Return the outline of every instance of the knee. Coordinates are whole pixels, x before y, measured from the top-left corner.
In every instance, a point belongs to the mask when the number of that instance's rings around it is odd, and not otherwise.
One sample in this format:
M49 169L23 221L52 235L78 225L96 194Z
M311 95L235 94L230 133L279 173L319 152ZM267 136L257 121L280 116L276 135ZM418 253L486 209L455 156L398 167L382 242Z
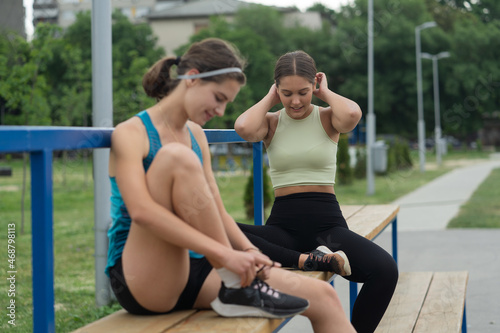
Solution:
M379 261L379 265L377 265L377 269L376 273L380 278L382 280L389 286L395 287L398 281L399 273L398 267L393 257L388 254L383 259Z
M153 161L152 166L155 164L161 164L164 168L168 168L169 171L173 171L177 170L186 171L191 173L193 172L202 171L200 160L194 151L182 144L178 143L170 143L160 148Z
M315 294L317 295L319 304L328 304L328 303L332 306L340 305L340 300L338 295L336 291L333 287L333 286L326 282L317 280L317 284L315 286Z

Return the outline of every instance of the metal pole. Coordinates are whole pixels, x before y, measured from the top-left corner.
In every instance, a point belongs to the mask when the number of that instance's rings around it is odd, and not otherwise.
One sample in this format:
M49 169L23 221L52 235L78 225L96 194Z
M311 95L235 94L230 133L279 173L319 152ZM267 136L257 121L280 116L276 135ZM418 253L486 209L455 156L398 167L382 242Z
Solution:
M93 0L92 5L92 85L93 107L93 127L113 127L112 112L113 107L112 98L112 59L111 0ZM110 222L110 195L111 191L108 175L109 149L95 149L93 153L94 171L95 245L95 277L96 281L95 290L96 306L108 305L111 296L108 277L104 274L107 258L107 251L108 243L107 232Z
M421 50L420 31L424 29L436 26L435 22L431 21L415 27L416 59L417 83L417 87L418 119L418 145L419 149L420 171L425 172L425 126L423 108L422 80L421 57Z
M440 143L441 133L440 118L439 95L438 72L438 58L435 56L432 57L433 67L433 80L434 90L433 88L434 95L434 99L435 121L435 139L436 157L436 161L437 165L441 166L441 150Z
M433 64L433 86L434 100L435 122L435 139L436 155L436 159L437 165L441 165L442 158L441 160L442 153L440 141L441 141L441 135L440 112L439 82L438 65L438 59L445 58L450 56L450 52L442 52L436 55L432 55L428 53L420 53L421 57L432 60Z
M422 82L422 74L420 52L421 54L420 34L420 30L418 27L415 29L416 45L416 58L417 76L418 114L418 142L420 169L421 172L425 172L425 124L423 114L423 105Z
M373 51L373 0L369 0L368 5L368 103L367 126L367 134L366 138L367 142L366 148L367 158L367 195L373 195L375 192L374 171L373 164L373 149L375 138L375 117L373 107L373 68L374 64Z

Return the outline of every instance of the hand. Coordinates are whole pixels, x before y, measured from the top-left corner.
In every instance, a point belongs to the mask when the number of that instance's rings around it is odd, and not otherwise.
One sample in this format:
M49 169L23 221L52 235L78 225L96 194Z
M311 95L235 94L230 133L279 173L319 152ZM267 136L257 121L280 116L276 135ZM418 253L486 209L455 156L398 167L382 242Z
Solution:
M269 97L272 99L271 105L272 107L280 103L282 103L281 102L276 85L277 84L273 84L270 89L267 95Z
M268 257L259 252L254 251L248 252L233 250L227 251L226 259L223 264L224 267L231 271L240 276L242 288L243 287L249 286L254 279L256 275L256 271L258 267L267 266L272 266L272 261Z
M327 92L329 91L327 79L326 74L322 72L318 72L316 75L316 80L318 87L318 88L313 91L313 94L317 97L326 102L325 100Z

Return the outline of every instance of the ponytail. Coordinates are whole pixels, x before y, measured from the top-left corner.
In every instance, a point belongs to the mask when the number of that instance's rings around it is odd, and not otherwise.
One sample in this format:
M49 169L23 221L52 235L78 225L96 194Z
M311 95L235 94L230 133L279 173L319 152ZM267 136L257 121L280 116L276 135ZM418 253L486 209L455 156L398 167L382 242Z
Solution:
M223 40L216 38L209 38L199 42L193 43L187 52L182 57L167 57L160 60L153 65L144 76L142 81L143 87L147 95L159 100L166 96L177 87L180 81L178 77L186 73L193 68L197 69L201 75L201 73L216 71L227 68L233 69L230 71L224 71L220 74L214 75L203 75L200 79L204 81L210 81L219 83L227 79L234 79L242 85L246 83L246 78L243 72L244 62L237 49L231 44ZM177 66L175 73L172 69L173 64ZM241 69L241 71L235 70L236 69Z
M159 100L168 95L178 84L179 80L171 78L171 69L172 65L179 65L179 57L166 57L156 62L148 71L143 78L142 83L144 90L148 96Z

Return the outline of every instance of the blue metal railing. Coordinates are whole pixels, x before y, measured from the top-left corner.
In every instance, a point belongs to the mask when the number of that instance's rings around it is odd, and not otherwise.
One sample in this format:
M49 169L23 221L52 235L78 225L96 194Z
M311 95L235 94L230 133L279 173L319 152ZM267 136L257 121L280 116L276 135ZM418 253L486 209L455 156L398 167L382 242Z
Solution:
M0 153L26 152L30 153L31 173L32 246L33 316L33 333L46 333L55 332L54 291L53 205L53 185L52 181L53 151L60 150L73 150L90 148L94 149L110 147L112 128L64 127L12 126L1 126L0 131ZM254 208L255 224L262 225L264 216L263 201L263 173L262 142L253 143L254 201ZM234 130L204 130L210 144L245 142Z

